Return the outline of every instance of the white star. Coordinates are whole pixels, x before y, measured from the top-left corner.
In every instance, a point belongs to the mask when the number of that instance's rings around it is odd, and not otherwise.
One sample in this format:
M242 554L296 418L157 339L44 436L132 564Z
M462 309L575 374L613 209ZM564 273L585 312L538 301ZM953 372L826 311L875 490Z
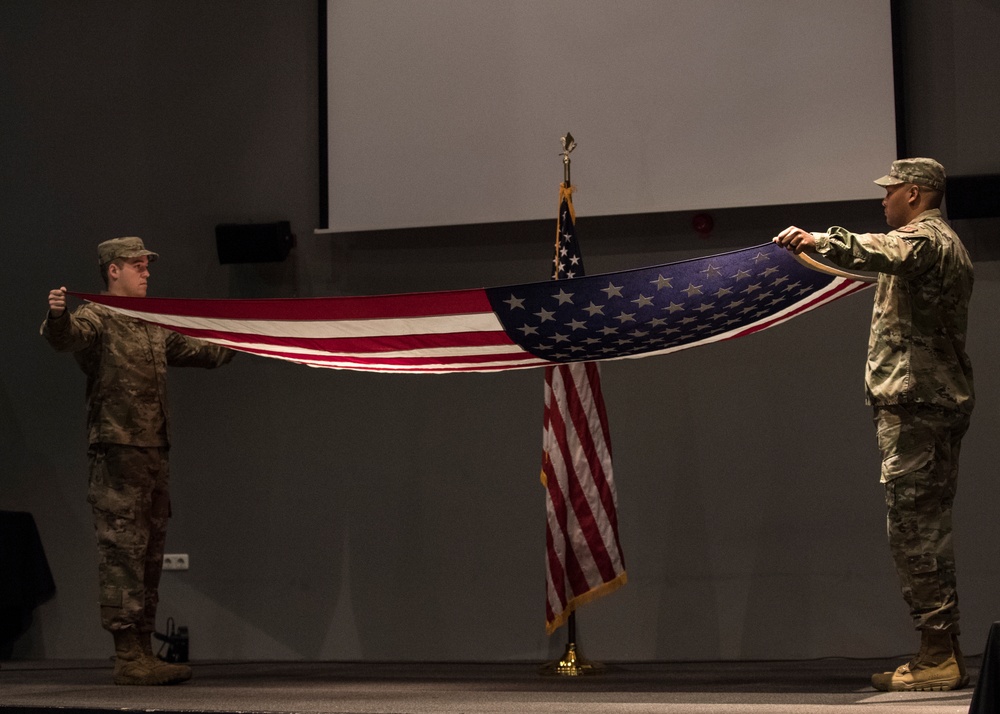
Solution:
M651 297L647 297L640 294L638 299L631 301L634 303L636 303L639 308L653 304L653 300Z
M610 281L607 288L600 290L606 293L609 299L614 296L622 297L621 290L623 286L615 286Z
M556 299L560 305L567 303L572 303L572 293L567 293L563 290L561 288L557 294L551 296Z
M649 282L657 285L657 289L658 291L666 287L672 287L672 278L662 276L662 274L659 274L657 280L651 281Z
M597 306L592 301L587 308L584 308L584 311L589 313L591 317L597 314L603 314L604 306Z
M539 317L541 322L550 321L554 319L554 312L548 311L543 308L540 312L534 313L537 317Z
M511 310L520 308L520 310L524 308L524 298L516 298L512 293L509 299L502 301L508 304Z

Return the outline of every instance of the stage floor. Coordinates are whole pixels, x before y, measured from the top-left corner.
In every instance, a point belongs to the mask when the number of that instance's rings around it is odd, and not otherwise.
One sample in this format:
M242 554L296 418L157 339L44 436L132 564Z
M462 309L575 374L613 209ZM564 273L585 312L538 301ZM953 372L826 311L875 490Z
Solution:
M692 714L840 714L857 711L872 714L955 714L968 712L981 658L968 658L973 686L956 692L878 693L867 684L871 672L892 669L902 660L825 659L812 661L639 663L608 665L602 674L582 677L542 676L536 663L381 663L305 662L193 662L194 678L187 683L166 687L125 687L112 685L110 661L0 661L0 714L54 712L61 714L132 711L179 712L286 712L356 714L474 714L497 713L554 714L582 712Z

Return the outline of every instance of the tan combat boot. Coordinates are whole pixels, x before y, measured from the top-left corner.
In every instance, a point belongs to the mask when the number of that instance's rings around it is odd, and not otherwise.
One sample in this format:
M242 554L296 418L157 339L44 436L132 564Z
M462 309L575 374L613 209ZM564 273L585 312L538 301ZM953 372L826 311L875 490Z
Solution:
M874 688L881 691L946 691L960 688L967 684L968 678L964 671L964 660L961 669L958 660L961 654L954 645L958 643L952 634L945 631L921 630L921 646L917 655L909 662L900 666L893 672L887 672L873 675L871 681Z
M170 674L157 667L155 661L144 653L139 634L132 628L113 632L116 654L113 677L116 685L159 685L170 684L180 680L171 679Z
M139 635L139 641L143 652L150 661L151 666L160 676L169 679L166 683L170 684L177 683L189 680L192 676L192 671L190 666L183 664L177 664L166 662L155 655L152 650L151 637L151 633L144 632Z

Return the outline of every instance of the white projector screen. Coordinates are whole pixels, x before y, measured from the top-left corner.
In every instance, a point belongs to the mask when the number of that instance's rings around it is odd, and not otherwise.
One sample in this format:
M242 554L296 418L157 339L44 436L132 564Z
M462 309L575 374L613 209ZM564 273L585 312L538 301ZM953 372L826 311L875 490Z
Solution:
M864 199L879 195L869 180L884 174L895 157L896 141L891 17L889 0L500 0L327 0L327 231L337 232L484 223L552 218L563 170L559 137L571 131L578 143L571 165L580 215L610 215Z

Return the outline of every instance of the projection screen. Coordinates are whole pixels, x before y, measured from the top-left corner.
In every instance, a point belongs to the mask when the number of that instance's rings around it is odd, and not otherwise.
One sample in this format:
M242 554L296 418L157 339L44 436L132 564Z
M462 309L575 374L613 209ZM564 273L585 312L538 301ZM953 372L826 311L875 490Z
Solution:
M485 223L551 218L562 173L560 137L570 131L578 141L571 168L578 210L585 215L609 215L851 200L879 196L870 180L885 173L896 150L891 12L889 0L615 0L326 0L326 231L337 232Z

